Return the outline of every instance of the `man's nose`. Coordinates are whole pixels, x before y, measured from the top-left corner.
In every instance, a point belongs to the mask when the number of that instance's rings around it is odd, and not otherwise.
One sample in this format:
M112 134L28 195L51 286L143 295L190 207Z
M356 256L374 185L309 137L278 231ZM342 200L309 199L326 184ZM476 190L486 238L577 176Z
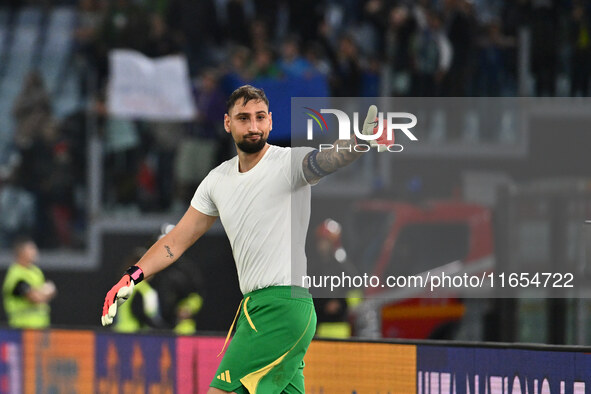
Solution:
M252 119L251 118L251 122L250 126L249 131L256 131L258 130L256 122L256 117Z

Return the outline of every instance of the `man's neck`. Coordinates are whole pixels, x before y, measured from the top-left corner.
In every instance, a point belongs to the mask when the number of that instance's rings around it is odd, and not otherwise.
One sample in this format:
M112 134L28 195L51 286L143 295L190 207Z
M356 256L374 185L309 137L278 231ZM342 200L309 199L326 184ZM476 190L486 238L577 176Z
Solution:
M253 153L246 153L237 148L239 163L239 172L243 173L248 171L252 169L262 158L271 145L266 144L259 152Z

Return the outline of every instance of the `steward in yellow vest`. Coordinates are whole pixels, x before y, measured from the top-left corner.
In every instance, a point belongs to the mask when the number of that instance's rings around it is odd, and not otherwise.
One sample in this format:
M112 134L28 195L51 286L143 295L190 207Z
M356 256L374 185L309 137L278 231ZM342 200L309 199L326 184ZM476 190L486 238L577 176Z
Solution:
M14 328L40 329L50 327L50 310L49 301L54 298L57 292L54 283L46 280L40 268L35 265L38 258L38 250L34 241L28 238L23 238L16 241L14 245L15 261L8 269L2 288L4 308L8 318L9 325Z
M113 329L118 332L127 333L132 333L152 328L157 328L162 325L159 322L159 304L157 292L152 288L147 280L145 280L134 286L134 291L125 303L119 306L116 320Z

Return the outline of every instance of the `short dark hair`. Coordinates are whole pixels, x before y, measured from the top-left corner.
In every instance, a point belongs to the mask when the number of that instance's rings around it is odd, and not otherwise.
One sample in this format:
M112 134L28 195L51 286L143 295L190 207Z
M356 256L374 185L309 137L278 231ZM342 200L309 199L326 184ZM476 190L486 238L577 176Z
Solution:
M26 234L20 234L13 240L12 245L14 253L19 253L20 251L26 244L31 243L35 243L35 242L32 237Z
M243 104L245 104L252 100L259 101L263 101L269 108L269 101L265 94L263 89L256 88L250 85L243 85L235 90L230 96L226 104L226 112L229 114L231 110L239 99L243 98Z

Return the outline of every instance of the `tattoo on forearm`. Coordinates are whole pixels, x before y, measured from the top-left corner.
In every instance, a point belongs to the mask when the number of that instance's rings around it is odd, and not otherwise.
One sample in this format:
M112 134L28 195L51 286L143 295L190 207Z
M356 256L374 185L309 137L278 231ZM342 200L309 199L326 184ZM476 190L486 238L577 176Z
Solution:
M168 254L167 257L172 258L174 257L174 255L171 251L170 247L167 245L164 246Z
M362 153L353 151L354 142L350 140L337 140L334 148L319 153L317 157L318 164L327 172L333 172L349 164L361 156Z
M350 140L337 140L331 149L323 150L316 155L316 162L317 164L323 172L330 173L334 172L340 168L344 167L356 160L364 153L360 152L357 152L353 149L354 141ZM317 180L321 178L313 171L308 166L307 156L303 163L305 177L310 181L313 180Z

